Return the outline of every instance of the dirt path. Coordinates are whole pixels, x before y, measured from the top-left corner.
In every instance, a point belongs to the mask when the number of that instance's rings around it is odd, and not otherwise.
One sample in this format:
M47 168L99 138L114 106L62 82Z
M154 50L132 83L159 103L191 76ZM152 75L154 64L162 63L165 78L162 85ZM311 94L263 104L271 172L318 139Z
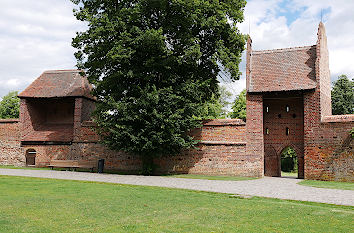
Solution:
M40 170L4 169L0 169L0 175L21 176L60 179L104 182L137 185L154 186L206 191L224 193L275 198L315 202L354 206L354 191L348 190L327 189L310 187L296 184L301 181L300 179L267 177L260 179L244 181L203 180L195 179L189 179L154 176L117 175L111 174L103 174L80 172L62 171Z

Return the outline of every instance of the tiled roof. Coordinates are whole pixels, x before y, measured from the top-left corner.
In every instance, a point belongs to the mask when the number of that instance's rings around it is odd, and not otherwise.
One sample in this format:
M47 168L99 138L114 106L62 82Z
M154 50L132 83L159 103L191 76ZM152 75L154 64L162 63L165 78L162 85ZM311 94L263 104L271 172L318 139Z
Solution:
M251 56L249 92L261 92L282 91L299 90L312 89L316 87L315 67L316 55L316 45L311 46L281 49L258 51L253 51Z
M86 77L80 75L80 70L53 70L51 71L46 71L26 88L24 91L19 94L19 97L26 98L26 97L39 98L64 97L85 97L91 99L95 99L91 94L92 87L89 83Z
M41 141L46 142L44 141L59 142L71 142L73 139L73 125L71 124L44 124L39 128L25 136L22 140L23 141Z

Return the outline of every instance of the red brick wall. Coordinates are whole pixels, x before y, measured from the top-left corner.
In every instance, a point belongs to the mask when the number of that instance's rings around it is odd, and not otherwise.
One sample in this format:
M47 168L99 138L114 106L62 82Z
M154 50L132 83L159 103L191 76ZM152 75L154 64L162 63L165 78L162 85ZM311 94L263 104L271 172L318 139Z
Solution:
M81 130L82 116L83 113L82 108L83 102L83 98L77 98L75 99L74 116L74 123L73 140L75 141L79 141L79 138L78 138L81 133L80 130Z
M72 128L74 117L74 112L73 114L74 106L74 98L49 99L29 98L22 98L20 104L21 137L23 142L27 136L31 135L29 138L32 140L36 141L39 136L38 141L43 141L45 133L41 133L43 132L52 130L53 132L52 126L57 126L61 131L65 131L69 132L68 138L72 138ZM49 139L44 141L50 141Z
M245 123L240 120L235 119L231 120L213 120L204 122L204 128L196 129L192 133L196 139L202 142L194 149L183 151L180 155L172 156L165 156L155 159L155 163L157 166L157 172L162 173L184 173L207 174L234 175L253 176L254 166L255 162L248 158L245 154ZM105 158L105 168L118 170L126 172L136 172L140 170L143 165L139 156L126 154L127 153L111 151L97 142L98 138L93 129L95 123L89 122L83 122L80 129L80 133L73 145L79 153L73 153L77 155L80 154L80 158Z
M256 162L245 155L245 123L240 120L214 120L204 122L205 126L192 132L196 139L201 140L200 144L194 149L183 151L180 155L172 156L165 156L155 159L158 173L184 173L207 174L232 175L254 176L258 174L254 172ZM74 159L78 159L105 158L105 168L129 172L136 172L140 170L142 166L141 160L139 156L126 154L127 153L111 151L97 142L98 137L93 130L94 123L90 122L82 122L80 132L72 146L72 155L76 155Z
M246 123L239 119L217 119L215 120L204 120L202 128L196 129L192 132L192 134L196 140L209 141L232 142L246 142L245 131L246 129L245 124Z
M257 176L256 168L254 167L256 162L252 157L246 156L245 144L210 144L205 144L202 142L194 149L186 150L179 155L173 156L164 156L155 160L155 163L158 167L158 172L163 173L185 173L196 174L219 175L244 176Z
M141 172L142 164L140 157L135 155L131 155L120 151L114 151L109 149L103 145L97 142L74 142L71 147L74 157L71 158L80 160L81 159L86 160L105 159L105 169L114 170L129 173L138 173L140 170Z
M95 105L93 101L85 98L77 98L75 99L74 120L74 141L82 141L81 137L87 133L85 132L81 132L81 130L87 130L88 128L82 125L83 122L91 120L91 114L95 108Z
M194 130L193 134L200 142L195 149L187 150L183 151L180 155L172 156L165 156L155 159L158 173L188 173L201 174L224 175L249 176L259 176L259 171L258 160L253 156L246 156L246 150L245 133L246 127L244 122L236 119L230 120L213 120L204 122L204 127ZM80 127L72 145L25 145L24 150L33 149L37 151L36 166L44 166L49 163L51 159L82 159L86 160L97 159L105 159L105 168L130 173L135 173L141 170L142 164L140 157L135 155L110 150L98 142L99 138L94 131L95 123L87 121L80 124Z
M140 157L135 155L130 155L124 152L114 151L109 149L103 145L99 143L99 136L95 132L95 123L91 121L85 121L80 124L80 128L76 131L77 133L74 141L72 145L72 159L82 159L86 160L95 159L105 159L105 168L130 173L136 173L142 169L142 163Z
M23 148L20 147L20 124L18 119L5 119L0 121L0 165L6 165L25 166L25 156Z
M44 121L48 124L73 124L74 99L70 99L66 98L64 99L60 99L48 101L45 103L40 111L46 115L46 120Z
M81 118L81 122L87 121L91 120L91 114L95 109L95 102L91 100L84 98L82 100L82 107Z
M318 38L316 46L316 56L317 58L315 64L316 75L317 85L316 89L319 93L320 100L319 100L321 111L321 117L328 116L332 115L331 100L331 85L330 78L329 61L329 57L327 45L327 38L324 25L321 21L318 30Z
M303 98L302 94L295 94L287 93L286 97L274 95L272 96L264 97L264 122L263 131L264 129L265 165L265 175L270 176L281 176L281 167L280 163L282 151L287 147L290 146L296 151L298 160L299 177L303 177L303 163L304 149L303 112ZM289 135L286 135L286 129L289 128ZM287 106L289 107L289 112L285 111ZM268 128L269 134L265 134ZM266 111L267 106L269 111L267 113Z
M34 131L42 122L45 122L45 114L41 114L41 111L37 111L38 107L36 103L28 99L21 99L20 102L20 112L21 132L21 137L23 138Z
M180 155L170 156L165 156L155 159L155 163L158 167L158 172L163 173L185 173L198 174L221 175L248 176L258 176L257 168L258 170L257 162L254 157L246 155L246 151L245 132L246 128L245 123L237 119L233 119L223 120L217 120L205 121L202 128L194 130L192 135L201 142L193 149L183 151Z
M353 140L348 133L354 126L354 115L338 116L331 116L331 103L330 80L330 75L328 65L328 57L327 40L324 25L320 23L318 31L318 39L316 47L317 56L316 65L316 75L317 85L316 90L304 93L304 140L305 162L304 166L305 174L305 179L329 180L344 181L354 181L354 169Z
M81 123L80 126L79 130L76 131L76 135L74 139L74 142L86 142L84 143L93 142L98 142L100 138L99 137L96 133L94 129L96 125L95 124L94 122L90 121L85 121Z
M249 157L253 164L252 165L253 170L250 174L257 174L256 177L262 177L264 174L264 147L263 124L263 96L260 94L253 94L247 93L246 97L247 101L247 115L246 136L246 140L247 144L246 149L246 155Z
M309 136L305 142L305 179L325 180L346 181L354 182L354 155L353 151L354 141L349 132L354 128L354 115L349 115L345 116L325 116L322 122L318 122L317 126L312 128L308 134Z
M35 166L38 167L44 167L49 164L52 159L56 159L60 160L71 159L72 155L71 149L71 145L23 145L22 147L24 150L24 155L28 149L34 149L36 152Z

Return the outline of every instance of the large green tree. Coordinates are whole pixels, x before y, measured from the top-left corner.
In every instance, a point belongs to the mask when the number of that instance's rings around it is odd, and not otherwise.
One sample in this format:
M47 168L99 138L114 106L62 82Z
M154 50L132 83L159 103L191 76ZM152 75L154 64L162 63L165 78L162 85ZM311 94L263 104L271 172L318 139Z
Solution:
M0 102L0 119L4 119L17 118L19 117L19 113L20 99L17 97L18 93L17 91L12 91L5 95Z
M219 86L219 94L217 95L213 94L210 100L206 102L202 105L201 110L199 117L201 119L212 119L223 118L227 117L228 113L228 105L230 104L229 99L230 98L232 94L223 86Z
M246 89L244 89L236 98L234 102L233 103L232 108L232 112L230 113L230 117L232 118L236 118L241 119L245 121L246 121Z
M354 81L349 79L346 75L342 75L338 77L338 78L334 83L331 93L332 99L332 114L337 115L350 114L354 114Z
M244 0L72 0L77 6L75 13L77 19L88 23L88 30L77 33L72 44L78 50L75 55L78 61L78 67L84 70L90 82L94 84L94 92L98 101L95 119L98 125L99 132L103 137L103 142L111 148L142 155L145 171L152 169L152 160L155 156L178 153L182 148L192 147L196 142L188 134L189 130L199 125L197 118L201 106L218 94L218 84L217 77L222 66L236 81L240 75L238 66L245 43L245 36L238 31L236 24L243 20Z

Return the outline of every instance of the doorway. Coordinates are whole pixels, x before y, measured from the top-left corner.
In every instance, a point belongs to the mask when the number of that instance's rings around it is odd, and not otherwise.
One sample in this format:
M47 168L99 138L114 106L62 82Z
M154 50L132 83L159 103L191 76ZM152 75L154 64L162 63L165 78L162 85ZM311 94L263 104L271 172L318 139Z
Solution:
M29 149L27 150L26 151L26 166L35 166L36 155L36 151L33 149Z
M286 177L298 177L298 159L295 149L290 146L286 147L281 151L280 157L281 175L281 176Z

